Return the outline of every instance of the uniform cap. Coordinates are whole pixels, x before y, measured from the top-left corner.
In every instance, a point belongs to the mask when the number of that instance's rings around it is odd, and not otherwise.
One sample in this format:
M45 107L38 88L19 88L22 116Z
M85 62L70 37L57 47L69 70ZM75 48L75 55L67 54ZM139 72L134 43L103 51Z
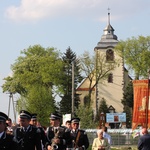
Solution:
M0 121L4 121L8 120L8 117L5 113L1 112L0 113Z
M31 120L36 120L37 118L37 114L35 113L33 114L32 115Z
M21 110L20 113L20 118L29 119L31 119L31 115L32 116L29 112L25 110Z
M51 113L50 115L50 119L53 120L61 119L62 117L60 114L56 113Z
M80 118L72 118L71 121L71 123L79 123L80 122Z

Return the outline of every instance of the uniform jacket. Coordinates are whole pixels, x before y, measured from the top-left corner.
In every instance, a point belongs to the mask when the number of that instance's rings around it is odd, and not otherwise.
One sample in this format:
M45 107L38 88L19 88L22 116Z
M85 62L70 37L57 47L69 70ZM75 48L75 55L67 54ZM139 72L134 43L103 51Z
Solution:
M25 132L22 127L15 128L17 129L14 132L14 139L17 143L18 149L16 150L35 150L35 146L36 148L36 150L42 150L41 142L40 133L39 129L38 128L31 125L29 125L29 127L27 131Z
M69 130L65 127L61 127L63 126L59 127L58 128L56 132L54 128L55 127L48 127L46 133L47 140L46 144L46 148L49 144L50 145L53 147L54 144L53 139L57 137L58 138L60 139L60 143L55 145L59 146L58 147L58 149L56 150L65 150L68 144L69 146L71 143L71 139Z
M146 134L144 135L139 138L138 145L138 150L150 150L150 134Z
M84 130L78 129L77 132L73 132L71 129L70 133L72 138L72 147L71 148L77 147L75 148L79 147L83 147L81 148L86 149L89 147L89 142L86 132ZM79 133L79 137L78 135ZM78 143L77 141L78 139Z
M92 150L98 150L98 147L101 146L105 147L105 150L109 150L110 144L109 146L108 139L104 138L103 139L95 138L92 145Z
M16 150L17 147L15 146L17 146L15 142L13 140L13 135L7 134L5 131L4 133L0 139L0 150Z

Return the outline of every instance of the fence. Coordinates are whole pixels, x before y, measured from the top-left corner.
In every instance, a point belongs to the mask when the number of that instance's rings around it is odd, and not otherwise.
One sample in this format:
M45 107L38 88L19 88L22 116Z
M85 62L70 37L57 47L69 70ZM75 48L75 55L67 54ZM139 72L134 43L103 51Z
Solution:
M108 129L108 133L111 135L112 141L112 146L116 146L119 145L117 146L124 145L137 145L139 136L140 136L140 131L139 129L132 131L132 129ZM90 144L92 145L93 141L93 139L97 137L97 129L86 129L87 134L89 139Z

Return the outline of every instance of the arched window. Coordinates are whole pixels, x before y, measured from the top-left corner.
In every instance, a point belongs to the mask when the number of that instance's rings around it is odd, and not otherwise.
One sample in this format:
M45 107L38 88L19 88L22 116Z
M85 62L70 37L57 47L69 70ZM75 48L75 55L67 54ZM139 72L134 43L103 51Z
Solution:
M113 83L113 74L111 72L108 76L108 83Z
M113 61L114 59L114 51L110 49L109 48L106 52L106 61Z

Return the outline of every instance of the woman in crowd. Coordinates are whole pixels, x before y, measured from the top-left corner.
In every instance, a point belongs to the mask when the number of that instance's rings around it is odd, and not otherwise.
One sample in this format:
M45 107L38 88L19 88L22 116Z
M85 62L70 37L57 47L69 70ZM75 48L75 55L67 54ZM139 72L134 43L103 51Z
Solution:
M98 129L97 134L98 137L94 139L92 146L92 150L109 150L110 146L108 142L108 139L104 138L103 135L103 130L99 130Z

